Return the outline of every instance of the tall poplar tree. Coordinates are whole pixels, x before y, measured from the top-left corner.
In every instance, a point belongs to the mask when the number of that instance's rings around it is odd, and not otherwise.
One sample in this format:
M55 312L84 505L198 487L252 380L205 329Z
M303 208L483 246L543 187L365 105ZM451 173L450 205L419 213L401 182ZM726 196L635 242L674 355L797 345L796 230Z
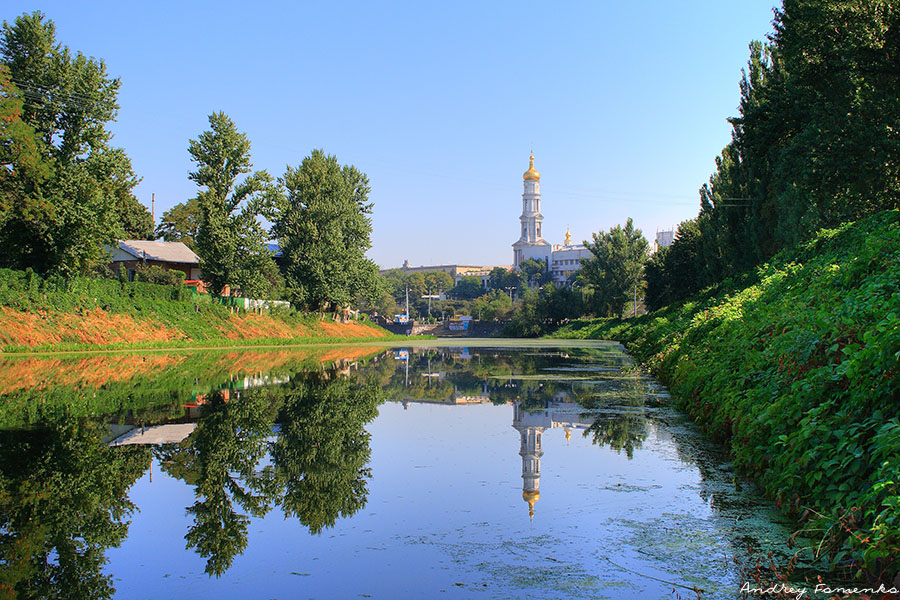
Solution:
M277 277L277 269L266 246L268 235L259 219L276 201L278 194L277 186L266 171L251 173L250 142L246 135L238 131L232 120L222 112L209 116L210 130L190 141L189 152L198 169L188 175L201 189L197 197L200 215L195 248L201 260L203 276L213 294L218 295L228 286L239 289L245 297L263 297L269 294ZM238 177L250 174L239 182Z

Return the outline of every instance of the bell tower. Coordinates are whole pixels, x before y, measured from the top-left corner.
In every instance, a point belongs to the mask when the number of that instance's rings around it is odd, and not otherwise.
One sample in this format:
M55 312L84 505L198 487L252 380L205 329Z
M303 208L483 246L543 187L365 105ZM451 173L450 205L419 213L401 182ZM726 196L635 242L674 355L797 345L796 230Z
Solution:
M532 151L529 161L529 168L523 175L522 213L520 217L520 239L513 244L514 256L513 264L514 268L518 268L521 262L529 258L546 258L549 254L549 245L542 237L542 225L543 217L541 212L540 174L534 167L534 156Z

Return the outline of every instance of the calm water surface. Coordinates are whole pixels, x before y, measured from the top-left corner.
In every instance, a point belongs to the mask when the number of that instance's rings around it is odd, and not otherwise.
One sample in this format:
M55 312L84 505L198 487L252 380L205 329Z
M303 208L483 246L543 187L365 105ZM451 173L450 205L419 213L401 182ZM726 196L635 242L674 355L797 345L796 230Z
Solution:
M601 342L569 346L497 341L463 347L331 347L319 349L14 359L0 360L0 477L3 520L0 590L16 589L22 597L123 598L697 598L737 598L748 544L774 550L788 534L771 507L745 485L738 491L726 457L670 406L664 389L635 370L619 345Z

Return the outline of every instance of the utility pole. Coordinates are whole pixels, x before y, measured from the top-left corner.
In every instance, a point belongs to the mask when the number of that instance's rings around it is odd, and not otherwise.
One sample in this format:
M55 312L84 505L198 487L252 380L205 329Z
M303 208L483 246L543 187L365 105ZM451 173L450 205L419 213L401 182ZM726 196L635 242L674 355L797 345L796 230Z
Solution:
M155 193L152 193L151 200L151 211L154 229L156 227L155 206Z

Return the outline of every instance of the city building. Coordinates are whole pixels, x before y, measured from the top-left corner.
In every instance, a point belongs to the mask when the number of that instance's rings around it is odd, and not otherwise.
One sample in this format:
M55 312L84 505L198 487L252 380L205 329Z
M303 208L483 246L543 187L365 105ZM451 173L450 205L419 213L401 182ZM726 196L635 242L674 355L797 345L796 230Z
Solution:
M657 230L654 242L653 253L664 247L668 247L674 242L675 229L670 230L658 231Z

